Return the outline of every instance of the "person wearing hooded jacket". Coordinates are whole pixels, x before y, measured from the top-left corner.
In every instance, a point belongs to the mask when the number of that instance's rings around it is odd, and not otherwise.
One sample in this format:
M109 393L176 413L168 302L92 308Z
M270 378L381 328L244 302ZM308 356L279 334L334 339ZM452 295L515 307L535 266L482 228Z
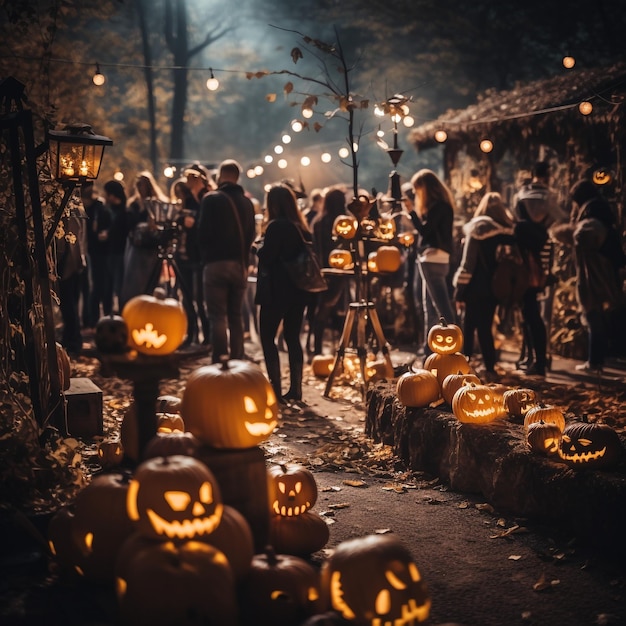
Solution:
M470 359L474 350L474 332L477 334L486 372L485 379L492 381L496 379L496 353L492 328L495 311L498 303L492 289L492 278L497 264L496 251L500 245L514 245L513 220L505 206L499 193L489 192L481 200L472 218L463 228L465 238L461 262L453 278L453 285L455 289L455 299L465 310L463 322L464 342L464 352Z

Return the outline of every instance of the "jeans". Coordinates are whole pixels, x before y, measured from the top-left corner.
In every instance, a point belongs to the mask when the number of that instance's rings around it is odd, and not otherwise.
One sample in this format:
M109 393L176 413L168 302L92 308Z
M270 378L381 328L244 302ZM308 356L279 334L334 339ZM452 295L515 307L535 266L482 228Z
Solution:
M422 282L422 303L424 314L424 332L425 354L428 355L432 352L427 345L428 332L432 326L439 323L439 318L443 317L448 323L454 323L456 319L449 292L447 278L449 271L449 263L419 262L419 268Z
M591 366L595 368L599 368L603 366L606 357L608 340L607 331L609 327L609 321L604 313L599 310L591 310L584 313L584 319L588 328L588 361Z
M211 328L211 339L213 348L212 359L214 363L219 362L222 355L226 355L231 359L242 359L244 355L244 339L243 302L247 286L247 269L243 267L240 261L225 260L206 263L203 272L204 295Z

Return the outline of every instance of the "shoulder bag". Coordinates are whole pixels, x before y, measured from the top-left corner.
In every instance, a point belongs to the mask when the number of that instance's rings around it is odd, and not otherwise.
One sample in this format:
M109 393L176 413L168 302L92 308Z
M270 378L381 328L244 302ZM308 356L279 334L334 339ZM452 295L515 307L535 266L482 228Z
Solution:
M294 224L303 242L303 246L300 252L294 257L290 259L281 259L282 263L291 279L298 288L304 291L315 293L327 290L327 283L322 273L319 261L313 247L313 244L305 239L300 229Z

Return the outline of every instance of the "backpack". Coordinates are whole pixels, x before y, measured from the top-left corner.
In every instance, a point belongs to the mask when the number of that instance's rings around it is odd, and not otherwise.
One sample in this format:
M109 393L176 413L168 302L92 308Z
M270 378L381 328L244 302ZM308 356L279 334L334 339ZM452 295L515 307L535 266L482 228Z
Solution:
M514 243L498 244L495 254L496 265L491 281L492 292L500 305L509 306L519 303L528 287L528 272L518 245Z

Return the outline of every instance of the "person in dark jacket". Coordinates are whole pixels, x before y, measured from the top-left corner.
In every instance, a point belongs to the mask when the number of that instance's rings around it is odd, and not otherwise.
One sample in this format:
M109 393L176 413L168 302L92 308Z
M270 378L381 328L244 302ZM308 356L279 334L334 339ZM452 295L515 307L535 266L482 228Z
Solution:
M212 361L217 363L225 355L232 359L244 359L244 336L243 303L247 286L249 253L255 237L254 205L238 183L241 167L235 160L226 160L220 164L217 177L218 189L203 196L198 214L197 241L203 266L203 278L204 296L211 329Z
M300 337L305 308L310 300L310 294L296 287L287 272L282 261L294 258L301 252L305 240L311 242L312 236L306 221L298 207L294 193L287 185L278 184L271 187L266 196L266 220L263 238L255 245L258 258L257 288L255 302L260 306L259 319L260 336L267 373L279 403L284 405L290 402L302 403L303 352ZM281 321L283 326L283 336L288 352L290 383L287 393L282 394L280 361L276 340Z
M612 326L617 326L612 343L618 343L619 330L623 333L623 319L614 325L612 321L614 312L623 310L625 299L620 271L626 264L626 257L616 223L615 215L609 204L592 181L583 179L575 183L570 191L573 207L569 223L554 230L554 235L558 240L574 245L577 299L582 310L583 323L588 328L588 357L586 362L575 367L579 371L597 374L602 372L609 345L609 335L612 331Z
M515 245L512 217L504 205L499 193L489 192L481 199L472 219L462 228L465 236L462 259L453 279L456 301L464 303L465 313L463 322L464 344L464 353L471 359L474 349L474 333L477 333L485 369L485 379L491 382L498 378L495 370L496 356L492 327L497 301L492 288L492 279L496 266L496 252L500 245Z
M127 200L124 185L116 180L110 180L105 183L103 188L105 201L112 214L112 221L109 230L109 261L108 270L111 278L113 303L115 311L120 312L119 304L124 272L124 257L128 235L128 227L126 219L126 208ZM117 301L117 307L114 306Z
M418 265L421 276L422 290L422 302L424 313L424 350L426 355L431 353L426 340L429 330L442 317L449 322L454 322L456 317L451 300L447 279L450 268L450 256L453 250L453 220L455 203L453 195L448 187L431 170L423 169L412 176L411 183L415 192L415 206L409 217L419 234L418 255Z

